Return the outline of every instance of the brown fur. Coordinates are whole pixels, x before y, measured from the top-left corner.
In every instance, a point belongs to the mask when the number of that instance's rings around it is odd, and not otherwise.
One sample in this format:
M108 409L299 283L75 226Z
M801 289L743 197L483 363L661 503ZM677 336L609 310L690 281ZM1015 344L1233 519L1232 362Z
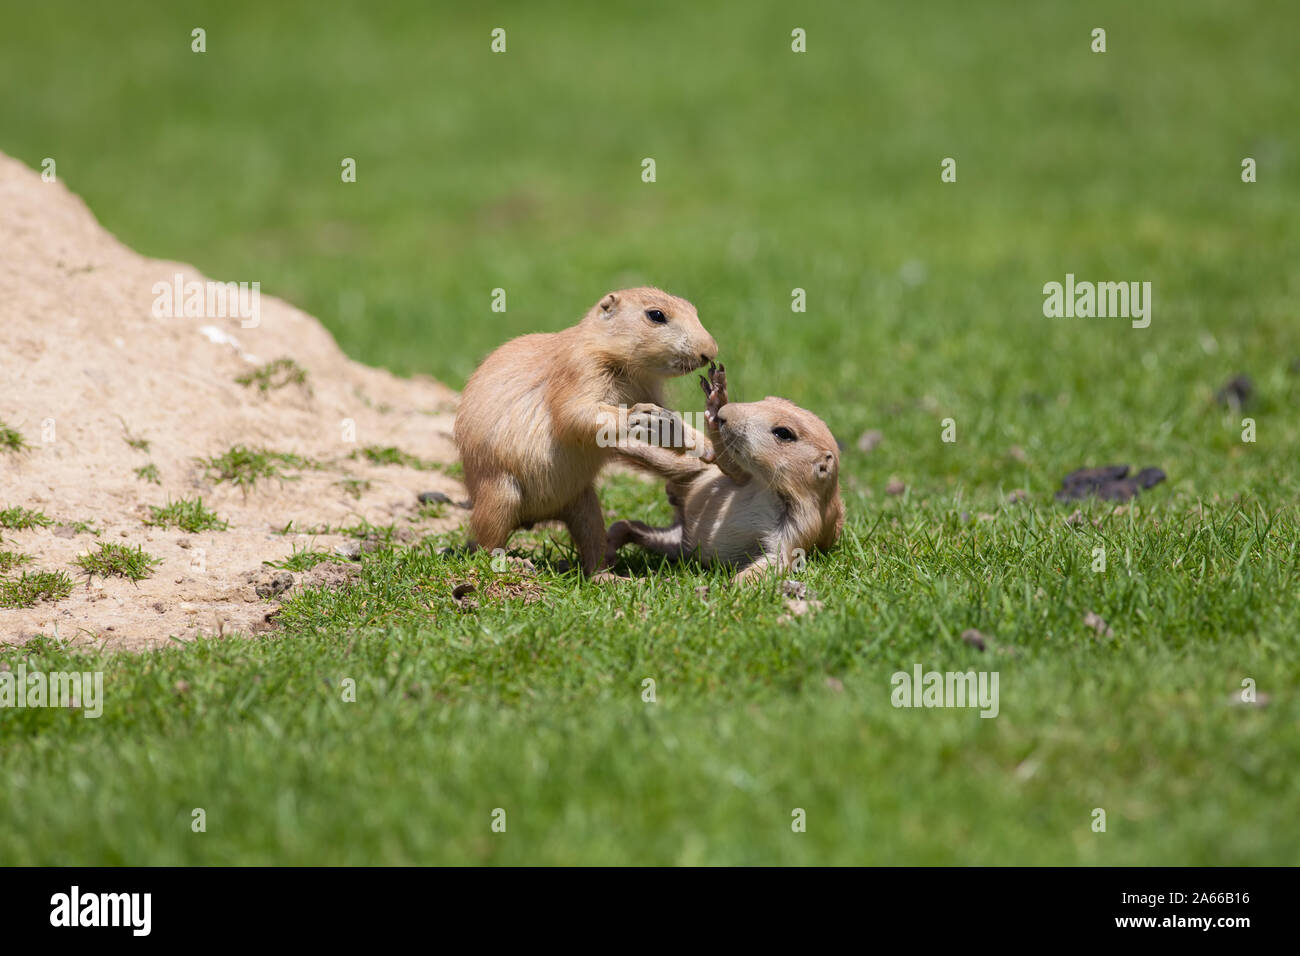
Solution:
M668 479L667 492L676 514L673 526L654 529L640 522L618 521L607 534L607 561L612 563L619 547L628 542L674 557L694 554L707 563L739 567L735 580L751 580L771 571L786 572L798 557L796 551L830 550L843 528L844 511L838 487L838 446L831 432L817 416L781 398L769 397L751 404L726 403L725 387L710 394L709 436L692 436L694 447L712 448L701 458L673 449L634 442L619 451L625 461ZM648 415L642 412L629 418L634 431L647 428L648 418L672 416L661 409ZM777 428L787 429L796 436L794 441L781 440L772 431Z
M625 429L628 406L660 404L664 379L688 373L716 357L717 347L689 302L656 289L643 287L608 293L576 325L557 333L525 335L507 342L486 358L470 378L463 392L454 428L472 504L471 529L477 546L492 550L503 547L516 527L547 519L563 520L572 535L585 574L604 568L605 528L593 480L614 449L597 443L602 427ZM669 319L664 325L651 321L645 313L655 308Z

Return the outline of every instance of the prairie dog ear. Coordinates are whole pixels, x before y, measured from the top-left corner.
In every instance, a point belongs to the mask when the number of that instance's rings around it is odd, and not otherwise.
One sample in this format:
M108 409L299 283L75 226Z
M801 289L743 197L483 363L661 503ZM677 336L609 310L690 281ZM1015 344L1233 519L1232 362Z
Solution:
M618 297L613 291L605 295L600 301L598 306L602 313L608 315L612 313L618 304Z

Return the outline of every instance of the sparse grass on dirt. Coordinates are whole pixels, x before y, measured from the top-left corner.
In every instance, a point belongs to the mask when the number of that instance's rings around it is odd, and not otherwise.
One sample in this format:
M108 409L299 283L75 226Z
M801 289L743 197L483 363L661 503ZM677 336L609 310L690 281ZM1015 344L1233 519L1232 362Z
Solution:
M371 485L370 481L365 479L347 478L339 481L338 483L343 490L354 498L359 500L362 494L370 489Z
M159 472L157 468L152 462L133 470L138 479L157 484L161 484L161 480Z
M368 446L354 451L350 457L354 459L362 459L378 465L397 465L420 470L439 470L441 466L435 462L430 462L391 446Z
M20 506L12 506L0 511L0 527L15 530L25 530L40 527L47 527L55 523L41 511L24 508Z
M312 467L313 463L309 460L293 454L248 448L242 445L237 445L221 455L198 459L198 463L204 468L205 477L216 482L228 482L245 490L254 486L261 479L293 480L296 476L285 473L284 467L299 469Z
M98 576L104 577L115 576L137 582L151 576L156 568L164 562L160 559L146 553L140 545L133 547L117 543L100 543L95 551L80 555L72 562L89 577Z
M294 521L289 521L286 525L271 532L278 536L300 535L324 535L334 533L339 533L326 524L298 527Z
M17 609L31 607L43 601L50 602L61 600L70 594L75 584L65 571L35 571L37 572L24 572L17 578L0 579L0 607Z
M0 575L6 575L21 566L32 562L31 556L19 552L8 550L0 550Z
M170 500L163 506L150 506L151 516L144 524L166 527L175 527L191 533L196 533L208 530L226 530L229 526L228 522L222 519L214 512L204 506L202 496L193 500L183 499L175 501Z
M425 520L436 520L445 517L447 512L447 507L445 502L429 502L427 503L421 503L416 509L411 519L414 522Z
M96 528L93 521L79 520L60 525L66 527L76 534L91 534L97 537L101 535L102 531Z
M124 421L118 418L122 425L124 441L132 448L140 452L148 453L151 447L149 441L141 437L135 436L130 430Z
M342 563L348 563L348 559L328 551L305 549L295 549L289 557L279 561L267 561L263 563L274 568L298 572L306 571L324 562L335 561Z
M272 361L250 372L235 378L237 383L246 386L256 385L260 392L280 389L290 385L301 386L309 395L311 391L308 381L307 372L293 358L283 357Z
M22 452L29 447L20 432L10 427L4 423L0 421L0 451L12 453Z

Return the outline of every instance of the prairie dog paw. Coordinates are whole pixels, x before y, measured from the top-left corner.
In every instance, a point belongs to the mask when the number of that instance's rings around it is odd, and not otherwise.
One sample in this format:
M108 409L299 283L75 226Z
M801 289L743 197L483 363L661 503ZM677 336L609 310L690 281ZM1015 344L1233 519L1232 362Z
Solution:
M657 447L683 447L685 434L683 421L678 413L650 403L639 403L631 408L627 417L627 425L629 437Z
M699 381L706 396L705 420L711 426L715 426L717 413L728 401L726 386L725 366L710 363L709 374L707 378L701 374Z

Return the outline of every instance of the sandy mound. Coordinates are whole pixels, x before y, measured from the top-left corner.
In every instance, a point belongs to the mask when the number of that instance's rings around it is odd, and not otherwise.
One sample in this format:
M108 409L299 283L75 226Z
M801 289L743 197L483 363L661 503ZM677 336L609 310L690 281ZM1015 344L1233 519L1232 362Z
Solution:
M242 311L214 291L210 304L205 278L186 265L143 258L116 241L70 191L0 153L0 426L16 430L28 448L15 452L0 447L0 509L20 507L42 511L54 524L22 531L0 527L0 549L30 556L23 567L0 574L11 580L24 571L66 571L77 584L70 597L21 609L0 609L0 642L18 642L40 633L134 650L203 634L264 632L277 603L264 595L274 571L262 565L305 548L328 550L356 541L342 534L276 534L292 521L296 529L394 523L415 535L455 526L466 514L453 504L432 518L417 515L419 492L440 491L460 502L465 488L437 466L455 460L451 429L456 394L431 380L404 380L348 360L316 319L269 295L260 295L254 328L249 288ZM195 459L219 456L240 445L308 460L278 466L288 479L263 478L247 489L220 480ZM71 561L107 542L138 546L163 562L147 580L86 578ZM144 524L154 506L199 496L230 528L196 533ZM306 372L306 383L261 389L235 380L287 356ZM374 463L363 454L367 447L394 447L427 467ZM338 581L344 568L321 564L312 573L294 574L295 586L321 579ZM181 295L169 304L158 282L176 290L179 277ZM90 522L100 535L72 529L75 522ZM159 484L136 473L153 464Z

